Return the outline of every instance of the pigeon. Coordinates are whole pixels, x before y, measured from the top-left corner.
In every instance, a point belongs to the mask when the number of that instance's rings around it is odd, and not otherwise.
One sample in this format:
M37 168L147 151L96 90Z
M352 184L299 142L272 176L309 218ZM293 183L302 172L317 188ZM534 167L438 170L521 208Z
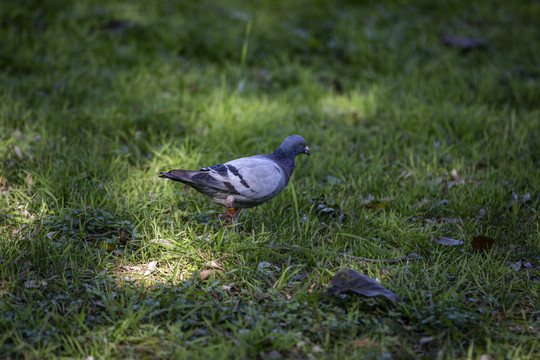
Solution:
M262 204L278 195L286 186L293 172L296 156L302 154L311 155L304 139L298 135L291 135L285 139L277 150L270 154L256 155L232 160L226 163L203 168L197 171L178 169L167 172L161 172L160 177L181 182L210 197L213 202L227 207L229 212L219 216L229 218L228 226L232 223L236 224L240 211L244 208L251 208Z

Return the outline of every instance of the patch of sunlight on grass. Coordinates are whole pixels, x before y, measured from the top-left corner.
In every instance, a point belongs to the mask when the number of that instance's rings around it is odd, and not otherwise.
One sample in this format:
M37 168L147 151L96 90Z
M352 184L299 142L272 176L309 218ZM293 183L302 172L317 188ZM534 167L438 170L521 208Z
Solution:
M361 91L359 90L346 93L348 94L338 95L329 93L319 101L319 105L322 111L330 116L337 117L344 116L343 120L347 121L351 126L351 122L356 118L364 118L373 116L376 114L378 107L379 89L374 87L367 91Z

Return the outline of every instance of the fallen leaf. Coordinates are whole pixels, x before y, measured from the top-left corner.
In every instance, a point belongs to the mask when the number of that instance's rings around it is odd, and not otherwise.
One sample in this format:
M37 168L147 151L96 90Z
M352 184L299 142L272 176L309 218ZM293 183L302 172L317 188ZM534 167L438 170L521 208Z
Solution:
M204 271L200 272L198 276L200 280L206 280L211 276L216 274L218 273L214 270L202 270Z
M421 338L419 342L421 346L422 345L426 343L430 342L434 340L434 336L428 336L430 337L425 337Z
M6 191L8 190L7 181L5 178L1 177L0 178L0 191Z
M328 290L329 295L335 295L346 292L351 292L370 297L382 295L394 302L399 301L399 296L391 291L382 286L374 280L356 271L349 268L342 268L330 281L331 286Z
M47 282L44 280L29 280L24 283L26 289L31 288L36 288L43 287L47 286Z
M147 269L144 274L144 276L148 276L150 274L156 269L157 261L152 261L147 265Z
M443 245L450 246L454 246L463 244L463 241L457 240L452 239L444 237L434 237L432 240L436 243Z
M479 360L493 360L495 359L493 355L487 354L483 354L481 355Z
M24 209L22 213L22 215L32 220L36 219L35 218L35 216L30 213L27 209Z
M533 268L531 263L529 262L528 262L524 264L524 267L527 269L531 270Z
M367 337L364 338L355 340L354 340L350 342L350 345L360 348L375 348L378 346L376 342L374 342L370 339Z
M495 243L495 239L482 235L473 238L472 242L471 240L471 245L474 250L487 250L491 248L494 244Z
M26 176L26 181L27 183L29 188L31 188L33 184L33 177L32 173L28 173L27 178Z
M365 207L371 210L376 210L380 209L384 207L394 200L394 198L383 198L383 199L376 201L371 201L367 203L365 203Z
M217 263L217 262L212 260L212 261L206 263L206 266L214 268L217 268L221 270L224 270L222 266Z
M119 240L122 244L126 244L127 240L126 231L123 227L118 228Z
M151 243L159 243L164 244L173 245L173 244L170 240L158 238L159 239L155 239L151 240Z
M16 154L19 158L20 159L24 158L23 157L23 154L21 150L18 146L15 145L14 148L14 150Z
M518 261L514 263L507 263L508 266L516 271L518 271L520 270L522 266L522 262L520 261Z
M174 248L174 243L169 240L165 239L161 239L157 238L159 239L154 239L150 240L151 243L156 244L166 249L170 249Z
M451 176L454 181L460 181L461 179L461 178L458 173L457 170L453 169L451 172Z

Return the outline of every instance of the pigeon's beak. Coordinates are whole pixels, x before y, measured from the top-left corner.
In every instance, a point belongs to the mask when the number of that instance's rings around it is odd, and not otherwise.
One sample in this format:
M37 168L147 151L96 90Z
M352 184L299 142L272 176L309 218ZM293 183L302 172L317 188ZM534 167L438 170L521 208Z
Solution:
M304 151L305 154L309 156L310 156L310 152L308 147L306 144Z

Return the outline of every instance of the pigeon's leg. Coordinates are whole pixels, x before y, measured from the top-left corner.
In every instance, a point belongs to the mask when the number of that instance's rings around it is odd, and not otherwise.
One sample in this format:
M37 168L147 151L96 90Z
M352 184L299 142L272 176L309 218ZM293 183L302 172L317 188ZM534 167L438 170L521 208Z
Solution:
M233 207L233 203L234 199L232 195L228 195L226 204L229 212L225 214L220 214L219 217L228 217L229 219L225 226L229 226L233 224L236 224L238 216L240 212L239 208L237 212L237 209Z
M224 217L229 218L225 226L227 226L231 225L232 222L234 222L235 214L235 209L233 208L228 208L229 212L224 214L220 214L219 217Z
M236 224L238 223L238 218L242 209L243 208L234 208L233 211L234 211L233 216L233 223Z

